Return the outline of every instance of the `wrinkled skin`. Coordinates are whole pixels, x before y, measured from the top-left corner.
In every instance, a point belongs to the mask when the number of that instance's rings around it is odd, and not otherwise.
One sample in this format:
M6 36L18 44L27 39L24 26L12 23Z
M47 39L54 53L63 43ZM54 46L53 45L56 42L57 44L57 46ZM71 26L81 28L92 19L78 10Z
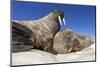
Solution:
M56 34L54 38L53 48L56 52L57 51L58 54L63 54L73 52L79 51L83 49L84 48L89 47L92 43L93 45L93 40L91 40L91 38L87 36L79 35L75 33L70 30L63 30L65 31L60 31Z

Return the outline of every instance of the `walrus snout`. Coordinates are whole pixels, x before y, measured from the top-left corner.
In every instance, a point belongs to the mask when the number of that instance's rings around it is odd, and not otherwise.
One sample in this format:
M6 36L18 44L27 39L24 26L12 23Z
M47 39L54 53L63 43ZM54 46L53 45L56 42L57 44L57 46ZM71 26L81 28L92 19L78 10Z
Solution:
M56 10L52 12L51 13L52 18L56 20L57 22L61 22L64 18L64 12L62 11Z
M57 10L53 12L55 16L60 24L61 27L63 24L66 25L65 17L64 16L64 12L62 11Z
M55 10L54 12L55 16L60 16L61 20L64 18L64 12L63 11Z
M94 41L88 36L81 35L73 33L75 35L73 35L68 38L69 39L70 49L69 47L70 52L74 52L82 50L84 48L88 47L94 43Z

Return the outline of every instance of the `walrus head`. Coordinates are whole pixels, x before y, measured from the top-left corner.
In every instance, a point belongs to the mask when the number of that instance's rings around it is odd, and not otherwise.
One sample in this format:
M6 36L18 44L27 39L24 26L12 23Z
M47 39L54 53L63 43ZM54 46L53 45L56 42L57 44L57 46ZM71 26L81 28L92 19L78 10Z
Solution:
M45 16L36 20L30 21L28 23L24 24L26 23L23 24L27 26L29 25L29 26L33 24L34 25L35 25L35 21L38 25L42 26L41 25L44 27L46 27L46 31L48 27L48 29L52 34L53 35L54 35L60 30L63 23L62 21L64 21L63 18L64 20L64 12L59 10L54 10L56 11L51 12ZM64 23L65 23L66 22L64 22ZM33 30L33 27L32 28Z
M88 47L94 43L92 39L90 37L77 34L75 34L73 35L68 38L69 40L69 50L67 51L72 52L74 52L82 50L84 48Z
M54 40L53 48L56 52L57 50L57 53L63 53L61 54L67 53L79 51L87 47L88 47L94 43L92 39L90 37L82 35L77 34L74 32L70 30L67 30L67 29L63 31L60 31L55 35Z
M66 23L64 19L65 17L64 16L64 12L59 10L54 10L56 11L51 12L47 15L44 17L39 19L40 24L42 21L42 24L47 26L51 31L53 34L54 35L59 31L61 30L63 23L65 26ZM37 20L37 22L38 22L38 21Z
M52 12L47 16L50 17L54 20L60 24L61 27L63 23L66 24L66 23L64 19L64 12L59 10L56 10Z
M64 17L64 12L62 11L56 10L53 12L51 13L53 14L55 18L60 17L61 21Z
M88 47L94 43L93 39L88 36L81 35L77 35L77 41L81 44L79 45L75 48L71 51L77 51L82 49ZM79 50L79 48L80 48L80 49Z
M64 33L65 37L67 40L69 44L68 43L69 47L68 52L74 52L82 50L84 48L88 47L94 43L92 39L88 36L78 34L70 30L65 30L64 32L63 30L63 35Z

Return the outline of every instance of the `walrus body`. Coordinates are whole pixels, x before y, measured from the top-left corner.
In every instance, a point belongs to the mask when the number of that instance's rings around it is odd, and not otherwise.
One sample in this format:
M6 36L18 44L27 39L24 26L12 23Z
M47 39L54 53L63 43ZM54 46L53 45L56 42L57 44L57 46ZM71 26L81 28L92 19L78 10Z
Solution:
M53 53L57 53L55 52L54 52L52 48L53 44L53 39L55 35L60 29L60 22L58 18L59 15L61 19L62 20L64 16L63 12L59 11L55 11L46 16L42 18L37 20L27 21L18 21L18 22L23 24L21 25L23 25L30 29L31 31L32 29L32 33L33 32L35 36L35 41L34 39L35 43L34 48L37 49L43 50L46 51Z
M91 45L93 42L89 37L81 35L79 35L75 33L70 30L63 30L65 31L60 31L55 35L53 45L53 49L59 54L63 54L67 53L74 52L82 50L82 49L87 47Z
M20 24L13 22L12 23L12 47L11 45L12 49L12 52L19 52L28 50L32 48L33 48L34 44L34 39L32 31L26 27Z
M92 41L89 37L81 35L79 35L69 30L60 31L61 25L60 27L61 23L60 21L64 18L64 13L60 11L56 11L52 12L48 15L44 17L37 20L27 21L14 21L20 23L19 27L18 25L15 25L17 29L18 28L16 32L16 29L14 34L18 34L14 37L13 36L13 40L18 43L18 42L22 42L24 44L23 47L25 46L28 48L30 47L27 47L29 44L30 42L31 44L30 48L31 47L35 48L33 49L38 49L49 52L55 54L63 54L77 51L81 50L86 47L90 46L93 42ZM16 47L14 43L14 48L19 47L20 47L20 45L16 45ZM19 49L15 49L19 51L21 50ZM26 36L28 35L29 37L27 38ZM22 40L24 41L20 41L20 39ZM25 48L21 48L22 50ZM13 26L14 28L14 24ZM23 31L20 31L21 30ZM22 34L19 34L20 33ZM27 42L29 43L26 43Z

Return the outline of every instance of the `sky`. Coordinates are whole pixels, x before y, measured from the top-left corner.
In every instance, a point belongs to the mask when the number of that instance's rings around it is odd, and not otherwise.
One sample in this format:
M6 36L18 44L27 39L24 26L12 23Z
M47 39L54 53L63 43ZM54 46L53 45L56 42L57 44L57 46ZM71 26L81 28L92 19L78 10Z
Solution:
M96 17L96 13L95 15L96 11L96 7L95 6L83 5L85 6L81 5L67 4L48 3L34 2L27 2L17 1L13 1L11 8L11 19L14 20L32 20L36 19L35 20L45 16L46 15L47 15L51 12L57 10L63 11L65 16L65 20L67 24L62 26L61 29L63 30L68 28L75 32L79 34L86 35L87 35L93 38L94 40L95 38L95 31Z

